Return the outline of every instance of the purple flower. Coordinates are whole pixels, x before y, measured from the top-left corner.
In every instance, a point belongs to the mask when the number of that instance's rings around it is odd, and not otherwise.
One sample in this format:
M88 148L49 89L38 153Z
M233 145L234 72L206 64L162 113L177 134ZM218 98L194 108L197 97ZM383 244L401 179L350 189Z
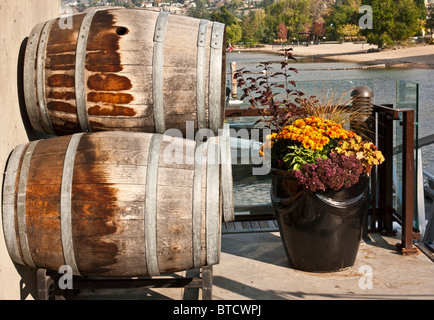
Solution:
M298 184L311 191L314 192L321 190L331 189L337 191L344 187L348 188L358 182L360 176L363 172L364 168L360 160L355 156L350 156L338 155L334 153L329 153L329 159L318 159L317 164L304 164L300 170L293 170L292 173L293 177L297 180Z

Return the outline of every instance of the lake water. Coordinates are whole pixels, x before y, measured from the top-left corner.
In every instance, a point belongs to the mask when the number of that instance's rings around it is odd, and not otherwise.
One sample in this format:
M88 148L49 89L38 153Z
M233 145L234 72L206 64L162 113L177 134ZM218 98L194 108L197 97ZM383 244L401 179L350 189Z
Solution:
M359 85L368 85L374 91L374 104L396 104L396 84L397 80L411 81L419 84L419 138L429 135L434 133L434 69L399 68L359 69L362 65L357 63L329 60L322 58L298 57L296 62L291 61L291 67L298 69L298 74L293 74L292 79L296 81L297 87L306 93L319 96L330 87L337 88L347 91ZM234 197L236 206L242 206L270 204L270 182L262 180L238 181L234 180ZM279 62L282 61L282 56L270 53L258 52L232 52L227 54L227 63L228 69L231 62L236 62L237 69L244 68L253 72L262 72L257 67L260 62L275 62L272 67L277 71L280 67ZM434 145L422 147L422 154L423 168L434 168Z

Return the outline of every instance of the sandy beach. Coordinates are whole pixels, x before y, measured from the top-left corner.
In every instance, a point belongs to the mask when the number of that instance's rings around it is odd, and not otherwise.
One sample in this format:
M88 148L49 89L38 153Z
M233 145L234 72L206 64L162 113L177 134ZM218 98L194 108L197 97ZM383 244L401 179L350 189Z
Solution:
M286 46L293 48L293 56L313 56L322 57L335 60L357 62L368 65L379 65L384 64L385 66L398 67L434 68L434 45L423 45L405 48L384 50L379 52L368 52L369 49L377 49L377 47L369 44L341 43L343 44L324 44L307 46ZM267 46L255 50L274 52L279 52L277 51L283 47L279 46L265 45Z

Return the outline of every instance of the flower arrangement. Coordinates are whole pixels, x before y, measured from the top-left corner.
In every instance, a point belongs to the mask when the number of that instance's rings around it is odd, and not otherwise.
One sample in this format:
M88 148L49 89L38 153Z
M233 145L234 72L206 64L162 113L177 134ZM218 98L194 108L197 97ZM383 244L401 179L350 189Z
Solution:
M373 165L381 164L385 160L382 154L372 142L365 142L354 132L344 129L341 124L318 117L310 117L297 119L278 132L267 136L268 143L265 147L271 148L271 166L289 172L299 185L313 192L330 189L337 191L344 187L348 188L358 182L361 174L365 173L369 174ZM264 157L264 145L259 153Z
M368 178L373 166L381 163L386 160L373 143L363 140L360 135L372 136L366 129L370 126L362 124L371 114L371 108L352 108L354 104L353 98L343 105L344 95L314 96L307 97L303 92L295 89L296 82L289 80L289 72L296 71L285 62L281 63L281 72L272 73L271 64L262 63L258 66L264 70L255 75L243 69L235 75L243 92L242 99L248 98L252 108L261 108L260 112L267 127L271 129L259 153L273 169L271 199L287 257L294 268L311 272L326 272L342 270L353 265L357 254L361 232L368 208ZM335 219L337 215L345 218Z
M273 72L270 63L261 63L258 67L263 69L263 74L257 77L249 76L250 72L243 69L237 71L235 75L238 85L243 91L242 99L248 98L252 108L259 107L264 118L258 121L265 121L273 133L267 137L265 144L261 147L260 154L263 158L270 154L271 167L286 171L295 179L300 186L313 192L330 189L336 191L344 188L348 188L357 183L362 174L371 172L373 165L378 165L385 161L384 157L372 142L363 141L361 137L354 132L343 128L346 123L354 124L363 130L365 125L357 119L364 118L364 114L353 110L349 115L346 106L339 105L343 101L342 96L337 99L332 96L325 104L315 96L306 97L303 92L295 89L296 85L295 81L290 80L290 72L297 72L297 70L288 66L288 59L294 59L289 51L285 49L285 61L281 62L281 72ZM283 81L276 81L280 77Z

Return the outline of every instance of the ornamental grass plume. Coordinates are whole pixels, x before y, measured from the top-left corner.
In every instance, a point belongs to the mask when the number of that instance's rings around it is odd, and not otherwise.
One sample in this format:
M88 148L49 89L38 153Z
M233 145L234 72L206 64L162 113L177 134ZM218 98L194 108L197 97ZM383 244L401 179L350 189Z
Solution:
M354 130L362 134L363 138L367 138L370 136L370 132L367 120L372 117L370 108L354 108L353 105L355 101L359 101L360 97L349 95L353 90L347 90L342 92L338 92L338 87L330 90L322 90L319 94L309 98L298 98L297 102L306 110L306 114L332 121L340 124L344 127L350 127Z

